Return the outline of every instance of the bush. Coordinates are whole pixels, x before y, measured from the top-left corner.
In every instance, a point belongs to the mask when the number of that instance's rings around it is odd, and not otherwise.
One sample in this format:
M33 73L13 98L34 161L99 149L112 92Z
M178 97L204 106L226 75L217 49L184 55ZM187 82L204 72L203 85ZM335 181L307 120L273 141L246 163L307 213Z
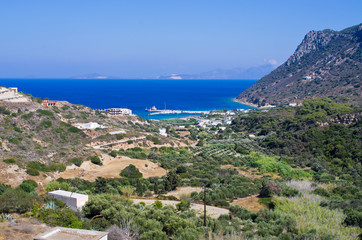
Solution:
M0 197L0 212L5 213L24 213L30 209L32 205L32 197L25 192L21 189L20 188L16 189L11 188L7 188L4 192Z
M71 228L82 228L82 223L71 209L67 208L63 209L52 209L48 208L50 209L42 209L39 213L38 219L50 225L55 226L59 226Z
M5 159L2 161L8 164L14 164L17 162L13 159Z
M128 178L142 178L142 173L140 172L139 171L133 164L130 164L130 165L121 171L120 176L122 176Z
M92 163L94 164L101 165L99 166L103 165L99 157L97 156L90 156L89 158Z
M109 155L113 157L116 157L117 156L117 152L114 150L110 152Z
M30 168L29 167L26 171L26 173L32 176L39 176L40 174L38 170Z
M35 188L39 185L33 180L24 180L18 187L24 191L28 193L36 191L35 190Z
M49 120L44 120L39 124L39 128L48 128L52 126L52 122Z
M49 170L53 172L57 171L61 172L65 171L66 167L65 165L61 164L53 164L49 166Z
M75 133L83 133L81 130L76 127L72 126L68 128L68 132Z
M46 116L53 116L55 115L51 112L47 110L38 109L37 112L38 113L41 115Z
M5 107L4 106L0 106L0 114L9 115L10 115L11 112Z
M79 167L80 167L83 162L83 160L79 158L73 158L67 161L70 163L72 163Z

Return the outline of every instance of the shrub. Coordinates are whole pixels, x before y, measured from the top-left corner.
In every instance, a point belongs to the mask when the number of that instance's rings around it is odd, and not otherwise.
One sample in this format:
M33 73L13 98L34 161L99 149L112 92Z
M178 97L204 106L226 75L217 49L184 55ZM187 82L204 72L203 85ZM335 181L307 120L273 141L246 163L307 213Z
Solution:
M11 188L7 188L4 192L0 197L0 212L7 213L24 213L30 209L32 205L32 197L22 190L20 188L16 189Z
M55 115L51 112L47 110L38 109L37 112L38 113L41 115L46 116L53 116Z
M95 164L99 165L103 165L99 157L97 156L90 156L89 158L92 163Z
M39 125L40 128L48 128L52 126L52 122L49 120L43 120Z
M139 171L133 164L130 164L130 165L121 171L120 176L122 176L128 178L142 178L142 173L140 172Z
M35 188L39 185L33 180L24 180L18 187L24 191L28 193L36 191L35 190Z
M108 154L113 157L116 157L117 156L117 152L113 150L114 151L112 151Z
M11 112L5 107L4 106L0 106L0 114L9 115L10 115Z
M8 164L14 164L17 162L13 159L5 159L2 161Z
M38 170L30 168L29 167L26 171L26 173L32 176L39 176L40 174Z
M34 115L33 112L30 112L30 113L22 115L21 118L25 119L23 120L28 120L29 119Z
M68 132L75 133L82 133L82 131L76 127L72 126L68 128Z
M72 163L79 167L80 167L83 162L83 160L79 158L75 158L77 157L73 158L67 161L70 163Z
M65 171L66 167L65 165L61 164L53 164L49 166L49 170L53 172L57 171L61 172Z

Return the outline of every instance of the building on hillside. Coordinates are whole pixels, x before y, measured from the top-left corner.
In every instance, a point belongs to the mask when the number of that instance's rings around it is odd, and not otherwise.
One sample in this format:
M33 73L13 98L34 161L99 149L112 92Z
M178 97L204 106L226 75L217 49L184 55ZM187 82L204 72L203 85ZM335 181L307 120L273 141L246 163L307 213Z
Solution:
M32 239L35 240L66 240L108 240L108 232L104 232L91 230L78 229L70 228L59 227L55 227L51 229L50 230L43 233L39 234Z
M18 91L18 88L16 87L9 87L8 89L14 92L15 93L19 92Z
M166 128L160 128L159 131L160 135L167 137L168 135L166 131Z
M125 115L132 115L132 111L131 109L123 108L108 108L110 109L106 109L102 111L105 112L110 115L114 116Z
M88 123L75 123L74 126L80 129L86 129L93 130L99 128L101 129L106 128L106 127L95 122L90 122Z
M45 107L52 106L56 106L57 102L57 101L44 100L42 103L42 106L47 106Z
M68 191L61 190L57 190L48 193L48 196L51 196L63 202L73 210L78 210L82 208L86 203L88 200L88 195L81 194Z

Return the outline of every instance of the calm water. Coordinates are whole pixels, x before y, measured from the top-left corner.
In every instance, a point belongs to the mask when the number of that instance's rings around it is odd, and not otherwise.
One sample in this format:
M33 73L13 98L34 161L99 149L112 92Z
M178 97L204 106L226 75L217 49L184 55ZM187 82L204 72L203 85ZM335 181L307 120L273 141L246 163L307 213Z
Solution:
M107 80L43 79L0 79L0 85L7 87L18 87L19 91L32 94L33 96L43 98L48 98L52 100L65 100L75 104L80 104L88 106L94 109L98 109L116 107L121 107L130 108L137 115L147 118L147 112L143 111L147 108L154 106L160 109L164 109L166 104L167 109L180 110L216 110L242 108L247 109L251 107L245 105L233 102L232 99L256 82L256 80L122 80ZM155 119L176 117L176 115L158 115L148 117ZM178 117L184 117L184 114Z

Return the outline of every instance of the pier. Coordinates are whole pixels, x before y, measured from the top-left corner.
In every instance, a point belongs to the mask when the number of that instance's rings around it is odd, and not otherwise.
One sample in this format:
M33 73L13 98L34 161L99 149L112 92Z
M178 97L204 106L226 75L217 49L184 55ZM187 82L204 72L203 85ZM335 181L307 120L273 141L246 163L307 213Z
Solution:
M209 111L197 111L181 110L158 110L156 111L149 114L150 115L168 114L180 114L184 113L191 114L208 114L211 112Z

